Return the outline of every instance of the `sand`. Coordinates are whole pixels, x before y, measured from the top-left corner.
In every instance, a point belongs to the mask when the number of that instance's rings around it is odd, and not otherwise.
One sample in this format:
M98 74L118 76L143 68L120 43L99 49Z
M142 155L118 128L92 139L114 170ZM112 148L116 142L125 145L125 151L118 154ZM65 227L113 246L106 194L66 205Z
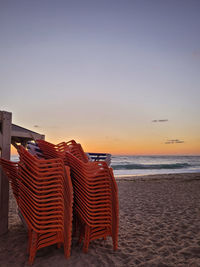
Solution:
M98 240L91 242L88 254L83 254L81 245L77 245L77 240L73 238L71 257L67 260L65 259L62 248L58 249L54 246L42 249L37 254L33 266L47 267L76 266L159 266L200 266L200 173L196 174L182 174L160 175L141 177L131 177L117 180L119 192L120 210L119 249L115 253L112 249L112 243L111 238L104 240ZM0 238L0 266L28 266L28 256L26 252L27 240L27 235L26 231L17 215L15 202L11 194L10 200L9 223L9 232Z

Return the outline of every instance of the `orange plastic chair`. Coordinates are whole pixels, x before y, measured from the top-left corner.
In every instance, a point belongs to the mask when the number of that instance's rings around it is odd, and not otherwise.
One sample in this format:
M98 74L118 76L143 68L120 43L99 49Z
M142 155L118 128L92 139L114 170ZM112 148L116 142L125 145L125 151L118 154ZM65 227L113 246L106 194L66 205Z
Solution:
M67 151L69 152L84 162L88 162L89 160L87 155L83 150L80 144L78 144L73 140L66 142L62 142L56 145L55 145L44 140L37 140L36 142L40 149L43 153L44 157L49 159L50 158L60 157L64 159L65 159L65 152Z

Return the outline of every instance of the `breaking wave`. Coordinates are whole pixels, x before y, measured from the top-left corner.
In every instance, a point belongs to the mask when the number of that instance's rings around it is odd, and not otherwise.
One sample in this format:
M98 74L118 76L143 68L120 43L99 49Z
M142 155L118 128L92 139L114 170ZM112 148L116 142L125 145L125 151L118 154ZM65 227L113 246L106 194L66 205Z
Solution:
M176 169L187 168L191 166L190 164L186 163L174 163L172 164L120 164L114 165L111 167L115 170L126 170L143 169L158 169L156 170L163 169Z

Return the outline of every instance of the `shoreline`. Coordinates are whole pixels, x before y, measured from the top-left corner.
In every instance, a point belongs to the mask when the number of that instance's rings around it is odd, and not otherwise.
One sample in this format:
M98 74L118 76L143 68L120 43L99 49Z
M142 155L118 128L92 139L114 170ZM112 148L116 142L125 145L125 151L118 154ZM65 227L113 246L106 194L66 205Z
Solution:
M160 180L168 180L172 179L172 180L184 178L185 179L191 179L190 175L191 176L199 176L200 178L200 172L186 172L182 173L175 173L157 174L149 174L143 175L145 174L139 175L130 175L117 176L115 177L116 181L134 181L139 180L143 181ZM185 177L186 176L188 177Z
M72 242L71 255L69 259L65 259L63 249L57 249L55 245L42 249L37 252L33 266L52 267L56 266L58 267L67 266L71 267L94 266L103 266L107 267L114 266L137 266L141 267L162 266L176 266L180 267L187 266L200 266L200 200L199 196L200 188L200 173L179 174L151 175L121 179L116 178L118 186L120 212L119 233L119 248L116 252L112 250L112 241L110 237L105 240L95 240L90 243L88 254L82 253L82 245L77 245L77 239L73 238ZM9 229L8 233L0 237L0 266L12 267L13 266L20 267L24 266L28 267L28 256L26 252L27 242L27 232L18 216L15 200L10 192L9 221Z

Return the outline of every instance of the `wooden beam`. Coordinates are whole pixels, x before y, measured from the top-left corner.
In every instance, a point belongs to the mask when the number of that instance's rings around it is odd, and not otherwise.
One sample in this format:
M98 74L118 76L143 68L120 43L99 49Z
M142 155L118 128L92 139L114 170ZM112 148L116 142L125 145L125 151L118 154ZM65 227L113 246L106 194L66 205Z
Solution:
M32 140L43 139L44 139L45 136L36 132L30 130L14 124L12 124L11 136L14 137L24 138Z
M9 193L9 184L8 180L6 176L3 172L4 171L0 170L0 235L1 235L7 232L8 228L8 213ZM3 111L0 111L1 134L1 157L2 157L9 160L10 159L10 155L11 135L12 113L7 112Z

